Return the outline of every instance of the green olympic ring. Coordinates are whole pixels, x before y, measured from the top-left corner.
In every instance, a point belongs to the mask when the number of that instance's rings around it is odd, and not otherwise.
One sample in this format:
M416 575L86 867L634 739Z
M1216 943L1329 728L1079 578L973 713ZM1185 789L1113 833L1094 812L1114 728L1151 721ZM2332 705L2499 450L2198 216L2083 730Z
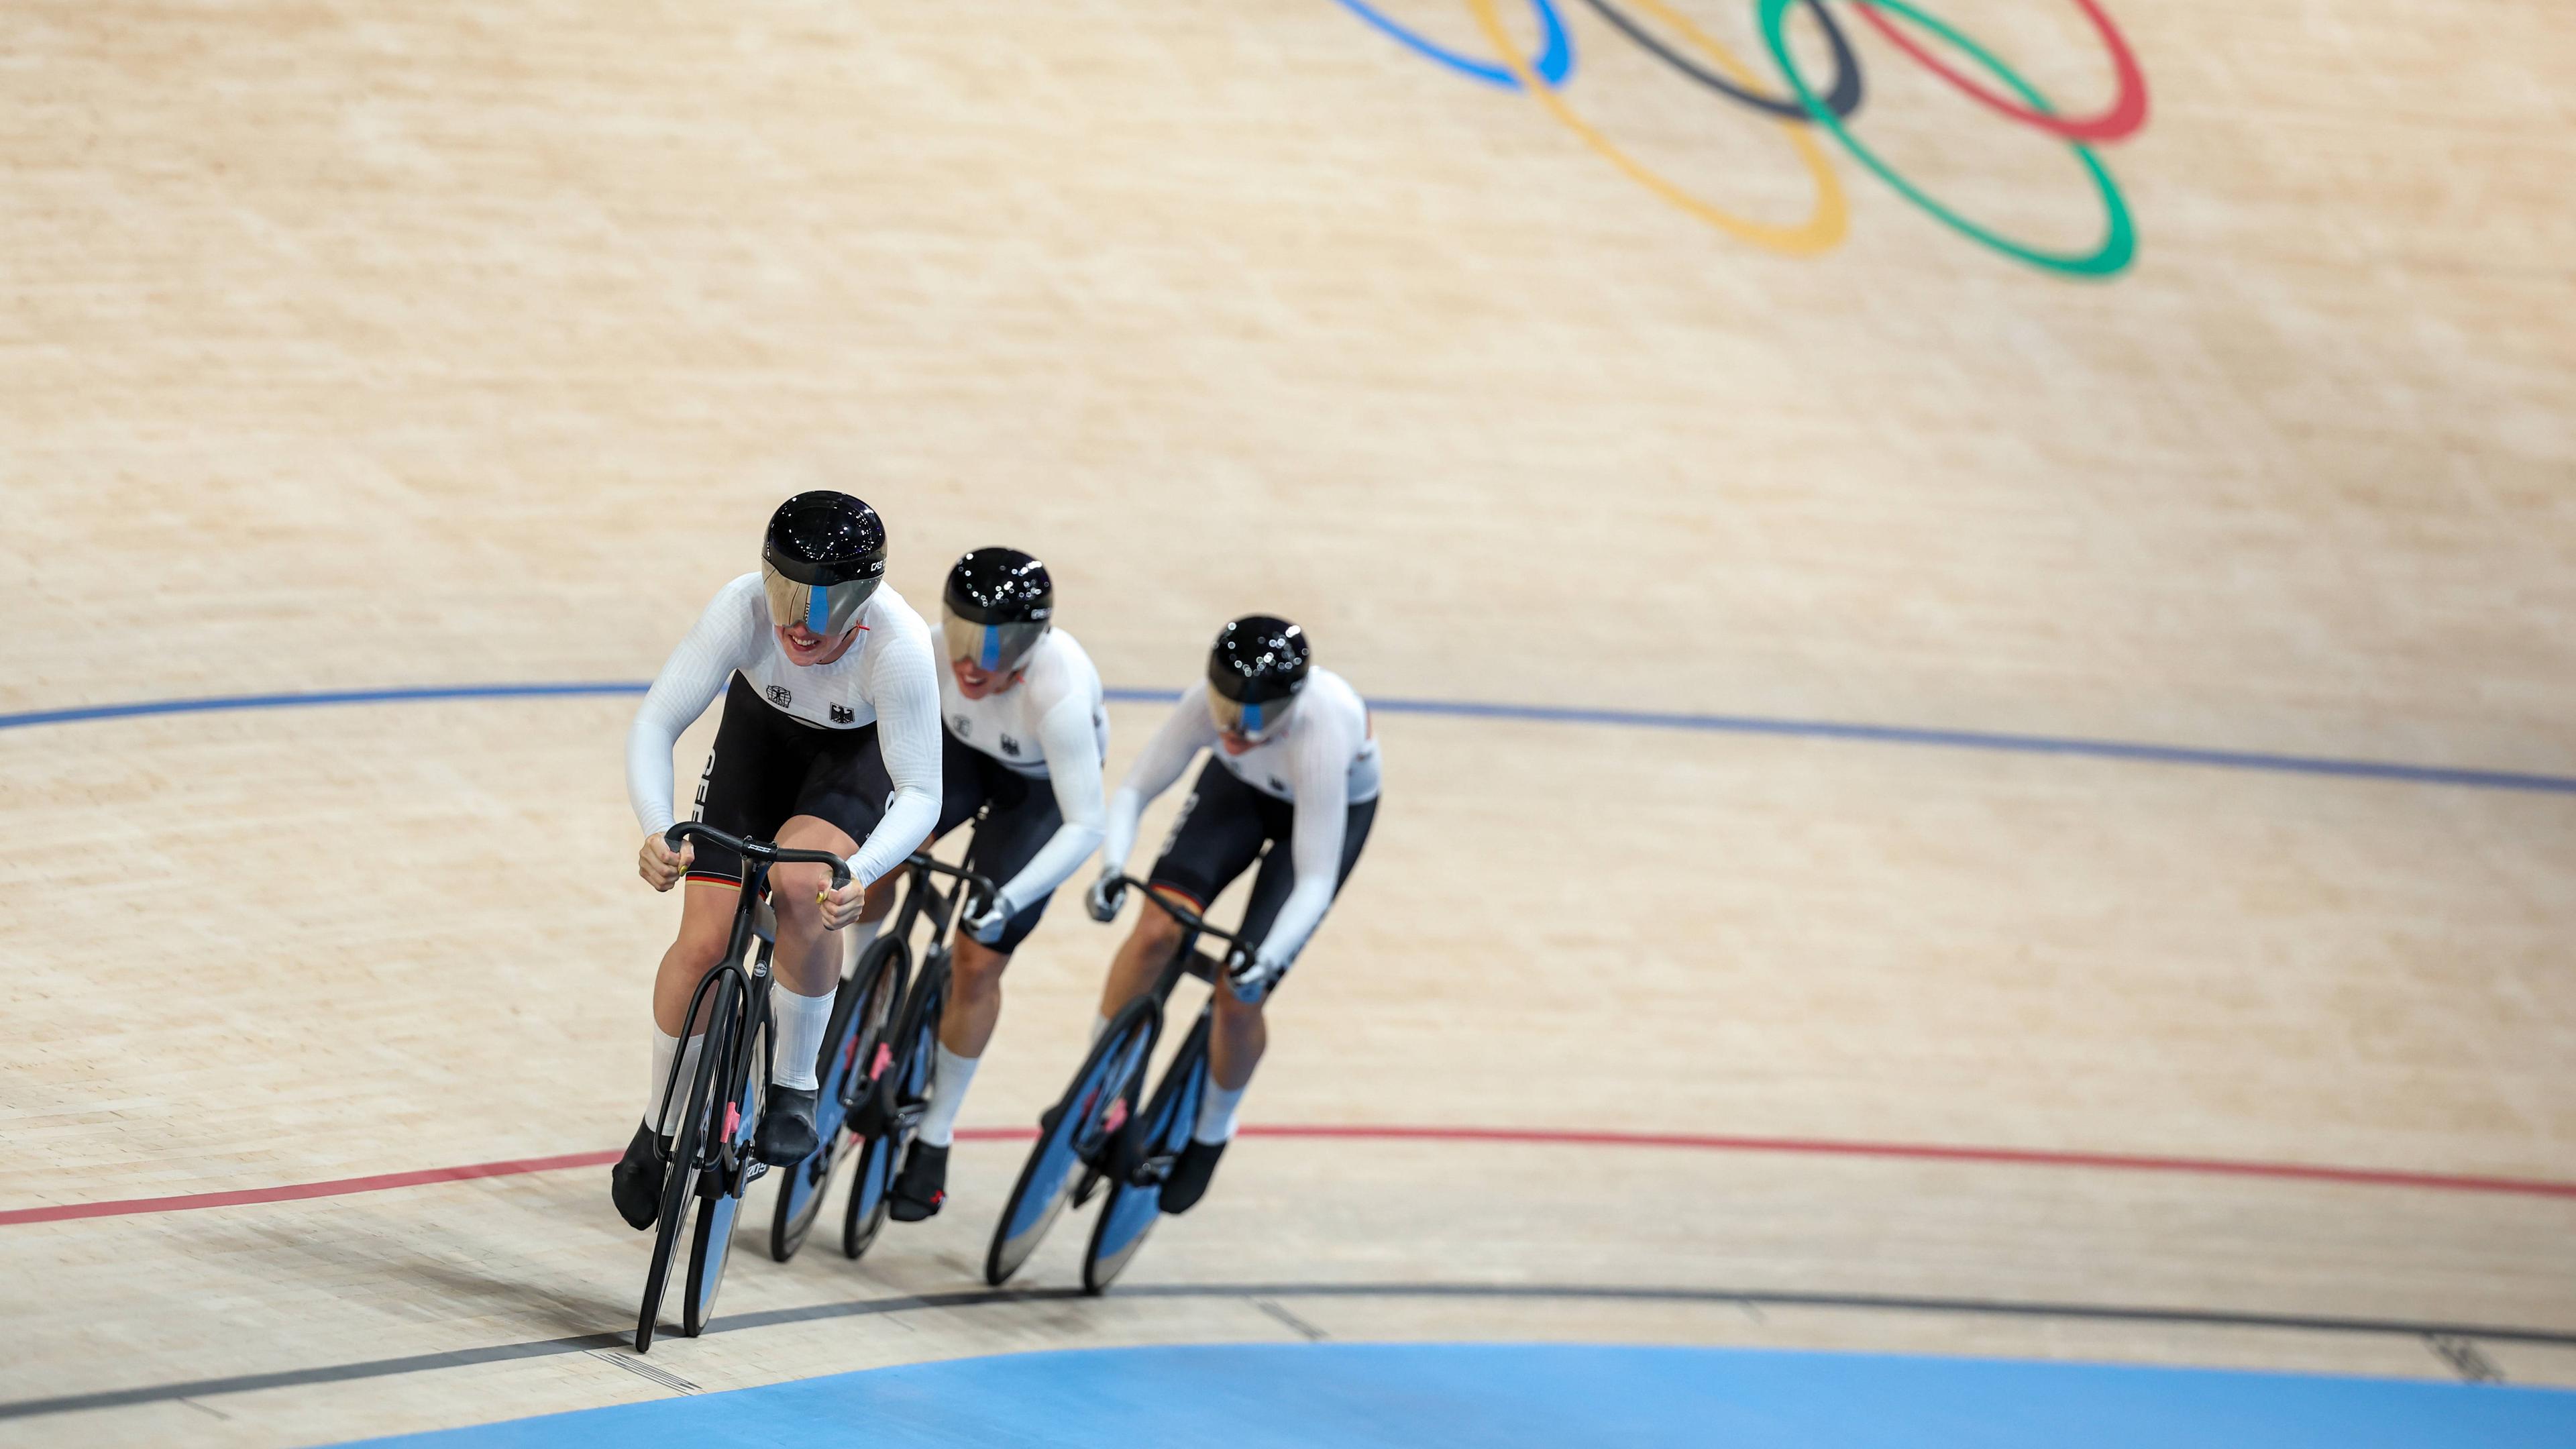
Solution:
M1759 20L1766 43L1804 110L1862 164L1915 205L1954 230L2002 254L2041 268L2077 277L2108 278L2127 268L2135 258L2136 238L2129 211L2115 181L2087 144L2070 142L2102 195L2108 224L2103 241L2092 254L2076 255L2044 252L2015 241L1963 217L1914 185L1861 143L1807 83L1787 48L1784 30L1785 13L1796 0L1757 0ZM1901 0L1871 0L1877 7L1897 13L1965 54L2013 90L2038 113L2054 115L2054 108L2030 85L1995 56L1946 23Z

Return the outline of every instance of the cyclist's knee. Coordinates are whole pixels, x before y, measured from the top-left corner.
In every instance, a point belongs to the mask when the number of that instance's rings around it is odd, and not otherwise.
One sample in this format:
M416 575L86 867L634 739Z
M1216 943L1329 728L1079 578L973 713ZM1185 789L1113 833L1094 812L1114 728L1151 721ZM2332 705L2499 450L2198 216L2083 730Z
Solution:
M712 970L722 961L728 941L728 934L683 929L667 953L665 959L666 969L680 972L693 982Z
M960 995L981 995L996 988L1010 957L971 939L957 941L950 968Z
M1182 926L1167 914L1148 905L1139 917L1134 928L1132 939L1140 944L1167 950L1178 942L1182 933Z
M770 905L782 924L792 921L802 927L819 928L820 916L818 896L832 884L827 867L798 863L775 866L770 873Z

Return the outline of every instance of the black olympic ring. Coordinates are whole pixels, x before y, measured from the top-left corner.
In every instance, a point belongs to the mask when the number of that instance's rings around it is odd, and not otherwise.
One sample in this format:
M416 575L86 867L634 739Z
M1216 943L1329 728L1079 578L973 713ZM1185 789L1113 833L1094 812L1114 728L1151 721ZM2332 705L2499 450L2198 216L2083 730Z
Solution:
M1699 83L1735 101L1775 117L1802 124L1813 124L1815 118L1793 97L1769 97L1753 93L1680 54L1608 0L1586 0L1601 17L1639 45ZM1825 107L1837 118L1847 118L1859 109L1864 95L1862 73L1846 37L1821 0L1803 0L1808 10L1816 17L1831 49L1835 68L1833 84L1822 99Z

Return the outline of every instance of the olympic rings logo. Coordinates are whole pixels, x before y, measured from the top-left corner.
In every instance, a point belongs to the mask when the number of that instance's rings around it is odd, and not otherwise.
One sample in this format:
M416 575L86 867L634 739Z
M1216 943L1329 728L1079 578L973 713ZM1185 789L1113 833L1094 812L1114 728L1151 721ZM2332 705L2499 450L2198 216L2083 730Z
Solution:
M2052 252L2005 237L1928 194L1861 141L1850 124L1864 101L1863 75L1849 38L1824 0L1752 0L1757 26L1786 92L1767 84L1729 50L1662 0L1584 0L1607 24L1695 83L1777 122L1811 178L1815 201L1807 217L1793 225L1767 222L1724 211L1637 160L1577 111L1562 93L1575 68L1575 49L1555 0L1525 0L1540 27L1534 54L1523 56L1504 28L1497 0L1464 0L1496 59L1482 59L1445 47L1394 21L1368 0L1338 0L1359 18L1421 55L1488 84L1529 94L1596 153L1667 202L1734 237L1785 255L1808 256L1832 249L1847 233L1848 211L1840 181L1815 133L1821 130L1867 170L1941 224L2004 256L2065 276L2100 279L2116 276L2136 257L2136 235L2125 198L2092 146L2122 141L2144 127L2149 106L2145 78L2130 46L2097 0L2073 0L2101 37L2116 74L2116 96L2107 108L2091 116L2067 117L1993 52L1909 0L1849 0L1850 8L1890 45L1990 111L2068 143L2086 171L2106 213L2103 238L2090 252ZM1820 26L1834 66L1831 82L1820 92L1789 51L1784 30L1791 6L1802 4ZM1924 43L1927 35L1991 76L2001 89L1969 76ZM1652 19L1652 30L1632 10Z

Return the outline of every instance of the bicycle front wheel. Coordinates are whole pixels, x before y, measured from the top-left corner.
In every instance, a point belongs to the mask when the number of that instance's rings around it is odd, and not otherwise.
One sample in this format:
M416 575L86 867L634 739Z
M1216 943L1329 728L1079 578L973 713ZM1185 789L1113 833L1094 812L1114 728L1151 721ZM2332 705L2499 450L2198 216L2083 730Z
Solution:
M741 1175L751 1157L756 1126L765 1104L765 1087L756 1068L763 1058L757 1037L745 1043L733 1087L712 1118L723 1126L730 1170L710 1173L710 1180L701 1200L692 1243L682 1317L684 1336L700 1337L712 1317L712 1310L728 1264L741 1201Z
M691 1195L705 1173L699 1159L709 1099L713 1094L720 1052L702 1051L695 1073L680 1088L687 1094L676 1125L655 1230L655 1238L640 1308L634 1343L638 1354L648 1352L658 1325L659 1312L678 1251L683 1221ZM730 1036L738 1010L741 987L729 978L716 983L707 1042L723 1041Z

